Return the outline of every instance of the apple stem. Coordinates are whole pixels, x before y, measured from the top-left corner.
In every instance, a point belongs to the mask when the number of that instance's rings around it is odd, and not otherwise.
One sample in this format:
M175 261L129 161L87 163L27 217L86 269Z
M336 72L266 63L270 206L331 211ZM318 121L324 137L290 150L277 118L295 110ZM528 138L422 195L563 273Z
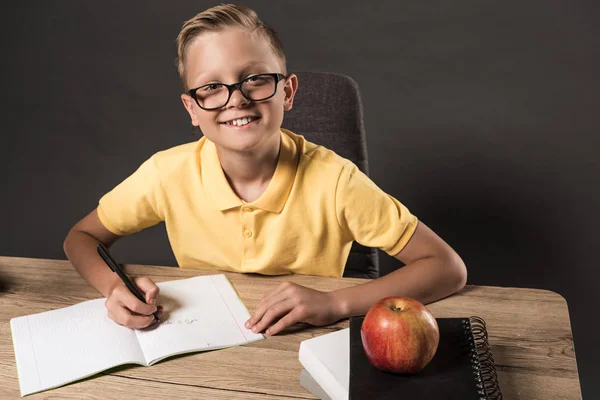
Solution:
M402 309L397 307L392 307L391 310L395 312L398 311L402 311Z

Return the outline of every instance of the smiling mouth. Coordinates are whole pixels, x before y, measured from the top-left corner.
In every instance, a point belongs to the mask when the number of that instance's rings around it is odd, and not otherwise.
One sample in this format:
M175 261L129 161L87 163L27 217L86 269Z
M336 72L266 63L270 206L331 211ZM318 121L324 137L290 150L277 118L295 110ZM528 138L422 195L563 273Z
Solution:
M253 117L246 117L219 123L222 125L233 127L243 127L256 121L260 119L260 117L256 117L252 116Z

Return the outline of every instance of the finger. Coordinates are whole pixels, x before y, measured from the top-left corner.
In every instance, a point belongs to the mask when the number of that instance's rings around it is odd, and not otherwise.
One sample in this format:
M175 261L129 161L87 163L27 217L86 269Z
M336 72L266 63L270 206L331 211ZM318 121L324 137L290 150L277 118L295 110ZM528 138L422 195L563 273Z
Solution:
M300 322L302 317L302 313L296 308L290 312L279 320L278 322L274 324L266 330L265 334L268 336L272 336L293 325L298 322Z
M157 307L154 305L147 304L141 301L132 293L124 286L115 289L112 294L111 298L112 297L114 301L130 310L131 312L142 315L149 315L153 313L157 310Z
M107 313L110 319L119 324L132 328L144 327L148 325L148 321L138 320L131 321L129 317L134 316L131 311L125 308L118 299L120 291L124 290L131 294L124 286L122 288L114 290L105 302L105 306L107 309ZM151 324L157 319L153 316L141 316L149 319ZM158 306L157 313L161 312L163 306Z
M115 313L112 312L112 310L116 310L116 309L121 306L116 302L112 296L108 298L107 298L105 302L105 306L107 310L107 314L109 318L118 323L117 319L116 321Z
M142 292L145 296L146 303L153 305L155 305L160 289L150 278L146 277L141 277L133 279L136 285Z
M274 297L279 295L283 292L288 290L295 285L288 281L287 281L280 284L274 289L268 293L264 296L263 297L260 302L259 305L268 302Z
M264 296L259 303L256 309L254 315L250 319L246 321L245 326L249 330L262 316L267 308L271 305L278 301L282 301L285 297L289 297L289 292L295 285L288 281L289 282L284 282L279 285L273 290ZM282 296L283 293L287 293L286 296Z
M284 290L284 292L280 292L270 298L264 302L259 303L259 305L249 320L247 321L245 325L247 329L251 329L258 321L262 319L266 311L275 304L283 302L287 298L287 294Z
M130 312L126 307L120 306L112 309L109 313L109 317L119 324L133 329L141 329L146 327L150 325L156 321L153 315L145 316L147 315L135 315Z
M268 326L277 318L287 313L294 308L294 303L290 298L281 302L275 304L266 310L262 317L251 330L255 333L262 332Z

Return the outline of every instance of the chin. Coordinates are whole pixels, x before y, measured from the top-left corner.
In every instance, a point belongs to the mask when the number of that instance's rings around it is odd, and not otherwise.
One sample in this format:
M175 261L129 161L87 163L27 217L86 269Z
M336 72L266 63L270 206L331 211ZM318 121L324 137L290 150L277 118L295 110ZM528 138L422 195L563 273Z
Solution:
M221 146L233 151L242 152L248 152L253 150L258 147L259 147L262 142L258 141L251 141L245 140L243 141L237 141L233 143L226 143L222 145Z
M262 145L266 144L275 134L268 134L260 130L254 130L250 131L241 131L237 132L235 131L231 132L231 131L220 132L216 135L211 135L207 138L213 142L218 146L226 148L235 151L250 151ZM279 129L275 132L279 135Z

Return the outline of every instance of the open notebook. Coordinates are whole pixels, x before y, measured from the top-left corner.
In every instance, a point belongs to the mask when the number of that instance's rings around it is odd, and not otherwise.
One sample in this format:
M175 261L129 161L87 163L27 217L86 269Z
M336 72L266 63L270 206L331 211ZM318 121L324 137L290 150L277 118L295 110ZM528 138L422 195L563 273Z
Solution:
M159 304L165 306L160 325L143 330L133 330L119 325L108 318L103 299L92 300L61 309L11 319L11 327L20 386L21 396L57 387L87 377L116 366L132 363L148 366L168 357L183 353L216 349L249 343L265 338L260 334L255 334L244 328L245 321L251 316L224 274L157 283L160 288Z

